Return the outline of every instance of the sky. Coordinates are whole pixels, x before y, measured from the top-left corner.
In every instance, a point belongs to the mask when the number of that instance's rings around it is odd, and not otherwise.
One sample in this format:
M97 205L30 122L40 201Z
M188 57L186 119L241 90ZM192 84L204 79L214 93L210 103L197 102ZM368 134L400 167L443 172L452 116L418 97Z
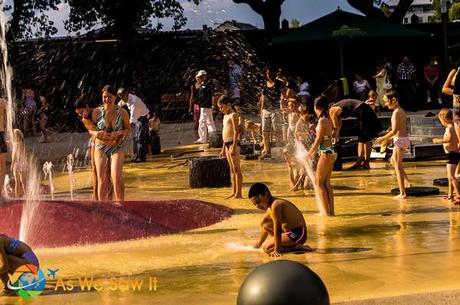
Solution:
M210 27L215 27L215 25L227 20L234 20L252 24L263 29L263 22L261 17L257 14L246 4L236 4L231 0L203 0L198 6L186 0L179 0L182 4L184 9L184 13L188 20L187 24L183 29L201 29L204 24ZM307 23L333 11L339 7L344 10L357 13L345 0L285 0L282 9L281 21L284 18L288 20L297 19L303 24ZM53 20L58 31L57 36L64 36L68 34L64 27L63 21L66 19L69 13L69 8L68 4L60 4L58 11L49 11L48 15ZM160 21L165 25L165 29L170 29L172 22L167 20ZM11 4L13 0L6 0L6 4Z

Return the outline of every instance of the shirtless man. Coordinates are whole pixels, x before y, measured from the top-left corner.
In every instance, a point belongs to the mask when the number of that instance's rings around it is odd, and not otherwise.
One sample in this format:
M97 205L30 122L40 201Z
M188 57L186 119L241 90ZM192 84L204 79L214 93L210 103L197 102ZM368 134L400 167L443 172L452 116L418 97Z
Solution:
M263 249L270 257L279 257L282 253L298 251L311 251L310 246L303 246L307 239L307 229L305 221L299 209L292 203L286 200L273 197L265 184L260 183L256 183L249 189L248 197L256 208L267 211L261 223L261 234L259 240L254 247L259 249L263 244ZM268 236L272 236L272 238L267 239Z
M404 199L407 197L406 188L411 186L403 167L403 159L405 151L410 147L410 140L407 133L406 118L406 113L399 103L396 91L390 91L383 96L384 106L393 111L391 119L391 130L383 136L376 139L376 143L381 143L393 137L394 146L393 153L390 162L394 167L397 175L398 185L401 193L393 198L398 199Z
M4 203L5 199L2 194L4 182L6 171L6 157L7 147L5 137L7 118L6 114L7 104L6 100L2 98L0 101L0 203Z
M232 99L224 95L218 99L218 106L223 114L224 112L222 138L223 136L223 146L220 155L221 157L225 156L229 164L233 179L232 190L232 194L225 199L234 198L232 199L242 198L241 192L242 184L242 174L240 164L240 143L238 139L239 135L239 116L233 109L231 105Z

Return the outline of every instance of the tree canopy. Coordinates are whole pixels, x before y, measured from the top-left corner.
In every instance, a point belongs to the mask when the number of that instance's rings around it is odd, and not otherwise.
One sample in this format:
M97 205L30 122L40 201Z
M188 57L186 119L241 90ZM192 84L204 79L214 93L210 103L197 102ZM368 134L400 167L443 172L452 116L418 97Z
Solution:
M13 0L13 5L4 5L4 11L11 14L11 18L9 22L8 36L10 40L29 39L35 37L48 37L56 33L57 31L52 20L51 21L46 13L50 10L57 10L61 0ZM5 0L0 0L1 4Z
M450 6L448 8L448 16L450 21L456 20L460 19L460 0L451 0ZM434 17L435 21L441 22L441 0L433 0L432 2L433 8L435 12Z
M180 1L176 0L119 0L115 1L111 0L66 0L70 6L70 12L69 19L65 21L65 28L70 32L76 32L78 33L82 30L90 30L99 24L108 27L116 34L122 37L126 37L134 32L137 27L144 27L160 29L164 26L160 23L155 21L163 18L172 18L174 22L173 29L178 29L185 25L186 21ZM188 0L198 4L200 0Z

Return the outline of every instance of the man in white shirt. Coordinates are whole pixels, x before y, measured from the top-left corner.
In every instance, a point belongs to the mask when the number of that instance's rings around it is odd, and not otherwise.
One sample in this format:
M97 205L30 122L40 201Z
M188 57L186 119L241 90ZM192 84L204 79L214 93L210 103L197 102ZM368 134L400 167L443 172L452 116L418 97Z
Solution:
M146 155L148 135L148 128L149 110L145 104L140 98L133 94L129 93L127 89L123 88L120 88L117 93L117 94L120 99L118 106L122 107L126 105L128 107L130 114L130 122L133 127L133 151L134 155L133 162L146 162Z
M200 80L202 84L197 93L197 100L200 107L199 130L198 128L199 139L194 142L202 144L208 142L208 137L209 133L216 131L215 122L214 124L212 109L212 99L214 95L214 87L212 83L208 78L207 71L201 70L197 73L196 77Z

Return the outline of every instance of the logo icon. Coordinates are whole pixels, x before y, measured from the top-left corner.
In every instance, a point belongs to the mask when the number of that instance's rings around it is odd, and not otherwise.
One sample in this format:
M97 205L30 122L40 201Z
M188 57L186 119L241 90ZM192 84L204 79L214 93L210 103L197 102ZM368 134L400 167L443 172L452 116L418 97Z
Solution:
M9 275L9 280L7 283L7 288L16 292L20 296L24 298L34 298L40 295L43 291L45 287L46 283L46 279L44 274L38 266L38 260L36 258L34 254L34 258L30 260L37 263L36 265L32 264L26 264L21 266L16 269L12 275Z

